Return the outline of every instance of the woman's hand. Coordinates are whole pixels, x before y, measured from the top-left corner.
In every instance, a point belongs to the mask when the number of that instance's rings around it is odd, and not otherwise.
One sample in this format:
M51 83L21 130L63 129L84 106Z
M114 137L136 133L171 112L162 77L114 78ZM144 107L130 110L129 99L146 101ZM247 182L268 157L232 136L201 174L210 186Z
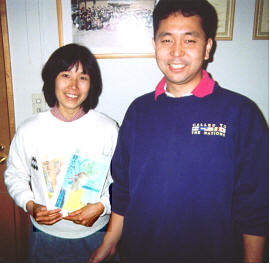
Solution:
M28 201L30 202L27 202L26 207L27 211L31 214L37 223L47 225L52 225L61 220L62 218L62 214L60 213L61 209L59 209L47 210L47 207L36 203L32 201Z
M104 210L104 206L101 202L97 202L99 203L89 204L82 208L73 212L69 213L68 216L64 217L65 220L69 220L75 222L73 223L79 224L90 227L92 226L103 212Z

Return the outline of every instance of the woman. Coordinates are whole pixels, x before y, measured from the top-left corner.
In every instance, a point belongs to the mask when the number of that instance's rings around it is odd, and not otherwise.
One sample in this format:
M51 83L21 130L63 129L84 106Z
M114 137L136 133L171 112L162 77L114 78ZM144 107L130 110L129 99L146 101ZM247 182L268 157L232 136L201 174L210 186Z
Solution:
M18 206L22 207L30 216L33 227L30 237L29 262L87 262L92 251L101 243L110 215L109 186L112 181L109 169L109 164L115 148L118 131L117 123L105 115L93 110L97 105L99 96L102 90L102 83L100 71L96 60L92 53L85 47L75 44L70 44L56 50L50 57L42 70L43 88L45 99L51 109L28 119L19 127L11 144L9 156L5 173L5 180L9 193ZM76 196L69 187L73 186L84 176L83 183L78 185Z

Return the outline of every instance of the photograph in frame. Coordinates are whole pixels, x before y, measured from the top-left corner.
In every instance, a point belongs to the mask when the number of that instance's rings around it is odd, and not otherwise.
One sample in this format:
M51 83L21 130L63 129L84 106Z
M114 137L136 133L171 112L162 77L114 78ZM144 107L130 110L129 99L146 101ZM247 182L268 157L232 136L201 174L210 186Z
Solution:
M256 4L255 11L254 20L253 39L256 40L268 40L269 38L269 1L267 0L256 0Z
M152 14L154 7L158 2L158 0L65 0L56 0L57 4L59 39L60 46L73 42L81 44L90 48L97 58L145 57L154 57L154 51L152 45L153 32L152 21ZM219 19L218 30L216 40L231 40L233 33L233 27L235 0L207 0L216 7Z
M62 24L60 20L60 28L62 26L63 39L61 44L61 36L59 36L60 42L60 46L72 42L78 43L86 46L90 48L97 58L130 57L153 57L154 51L152 45L153 28L152 25L152 15L153 9L157 1L155 0L109 0L105 1L101 0L57 0L58 18L62 16Z
M233 30L234 20L235 4L235 0L207 0L215 7L218 17L218 25L216 37L216 40L232 40L233 38Z

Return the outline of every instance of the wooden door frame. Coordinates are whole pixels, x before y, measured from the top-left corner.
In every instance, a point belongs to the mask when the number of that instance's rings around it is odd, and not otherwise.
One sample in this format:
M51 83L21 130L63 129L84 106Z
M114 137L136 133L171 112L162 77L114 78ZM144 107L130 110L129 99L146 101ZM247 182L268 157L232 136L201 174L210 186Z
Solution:
M6 90L8 117L8 127L9 139L10 143L15 133L15 120L14 107L13 94L12 75L11 68L10 51L8 30L6 0L0 0L0 28L2 36L2 41L4 60L4 71L6 86ZM30 224L29 215L25 213L22 209L15 205L14 206L14 222L16 250L15 256L16 262L23 262L27 261L28 247L28 235L30 228Z
M10 53L9 45L8 28L7 19L6 4L6 0L0 0L0 12L1 22L0 20L1 25L3 41L4 56L5 68L6 87L7 91L7 98L9 126L9 131L10 139L12 139L14 135L15 131L15 123L14 104L13 97L12 76L11 68Z

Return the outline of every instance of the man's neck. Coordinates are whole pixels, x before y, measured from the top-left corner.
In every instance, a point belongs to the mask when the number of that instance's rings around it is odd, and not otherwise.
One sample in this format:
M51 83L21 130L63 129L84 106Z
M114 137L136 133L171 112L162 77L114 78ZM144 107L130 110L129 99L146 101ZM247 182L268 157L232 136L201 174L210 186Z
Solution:
M191 81L181 84L172 83L167 80L166 81L167 87L167 91L175 97L182 97L192 93L192 92L198 85L201 82L202 78L202 72L198 77Z

